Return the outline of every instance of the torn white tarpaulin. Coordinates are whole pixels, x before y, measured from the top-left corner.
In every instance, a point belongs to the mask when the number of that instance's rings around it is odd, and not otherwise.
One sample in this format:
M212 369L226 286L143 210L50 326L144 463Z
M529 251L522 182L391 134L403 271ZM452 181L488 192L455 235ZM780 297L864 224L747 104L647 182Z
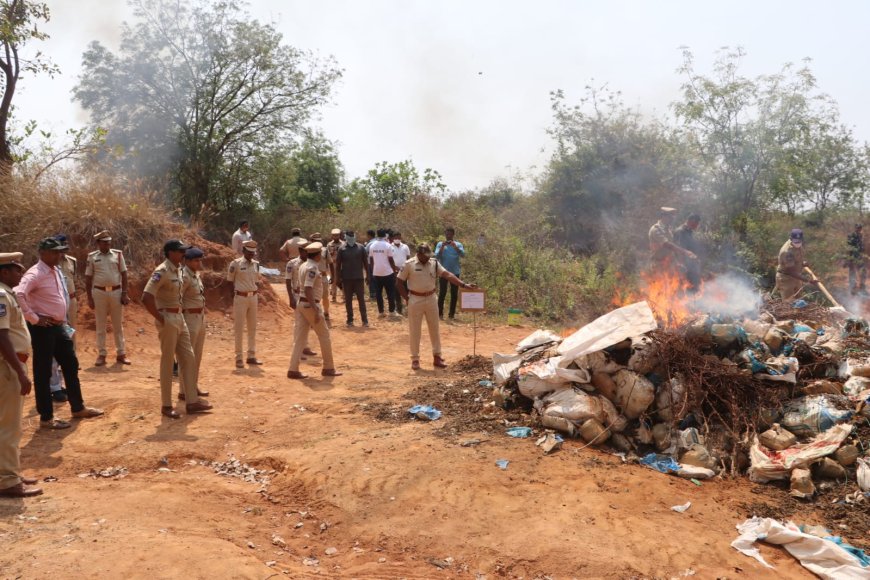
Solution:
M494 381L496 385L502 385L508 380L512 372L518 369L521 365L524 358L522 354L506 354L494 353L492 356Z
M754 544L758 539L768 543L782 546L808 570L822 578L834 580L846 579L865 580L870 579L870 569L862 567L855 557L834 542L812 535L803 533L792 521L784 524L770 518L753 517L736 526L740 534L730 545L745 555L755 559L768 568L774 568L765 561L758 548Z
M562 341L558 349L559 353L569 360L573 360L586 354L598 351L618 343L628 338L638 336L656 329L658 325L648 304L644 301L620 308L596 319Z
M749 470L750 481L761 483L788 478L791 471L798 467L806 468L812 462L835 452L852 431L853 427L850 423L836 425L818 435L810 442L796 445L780 451L775 451L762 446L756 436L750 450L751 466Z

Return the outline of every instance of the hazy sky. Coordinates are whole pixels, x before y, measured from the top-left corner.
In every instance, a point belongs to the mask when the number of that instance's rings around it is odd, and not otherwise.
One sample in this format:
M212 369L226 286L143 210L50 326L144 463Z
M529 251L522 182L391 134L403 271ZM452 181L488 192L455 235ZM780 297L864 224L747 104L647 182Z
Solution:
M574 103L591 81L623 92L626 102L652 114L666 113L679 91L680 46L693 49L699 70L707 71L717 48L742 45L748 51L744 69L747 74L774 73L784 63L810 57L821 88L839 102L843 118L861 140L870 140L870 82L863 66L870 52L870 2L737 1L713 3L693 1L445 0L252 0L248 6L253 17L274 22L289 44L335 57L346 73L318 123L328 137L338 141L348 177L360 176L376 162L412 158L417 166L438 169L451 190L484 186L494 177L545 164L549 140L545 131L551 120L549 92L561 88ZM63 69L60 77L23 79L16 101L18 119L34 119L57 131L86 124L86 114L71 101L71 90L80 71L81 55L89 41L98 39L115 49L121 22L131 16L124 0L47 0L54 14L46 29L52 38L39 46Z

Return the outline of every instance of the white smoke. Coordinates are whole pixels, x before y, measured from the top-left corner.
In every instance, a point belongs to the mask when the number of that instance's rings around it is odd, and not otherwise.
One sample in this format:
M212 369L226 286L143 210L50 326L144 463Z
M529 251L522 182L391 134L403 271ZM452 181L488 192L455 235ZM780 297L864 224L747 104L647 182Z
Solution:
M733 273L725 273L705 282L701 291L696 298L690 301L689 307L698 312L734 317L748 316L753 318L757 317L762 300L760 292L749 278Z

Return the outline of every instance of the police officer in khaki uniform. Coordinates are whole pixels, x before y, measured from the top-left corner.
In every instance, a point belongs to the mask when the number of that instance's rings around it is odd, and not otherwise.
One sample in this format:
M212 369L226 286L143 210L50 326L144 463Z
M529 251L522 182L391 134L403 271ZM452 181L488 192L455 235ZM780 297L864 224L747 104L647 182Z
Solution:
M675 244L671 227L675 220L677 209L669 207L661 207L658 221L650 229L648 234L651 257L651 267L656 270L667 269L675 272L678 265L678 259L689 260L698 260L694 253Z
M99 249L88 255L85 275L88 304L95 311L97 345L99 354L94 366L102 366L106 364L106 329L107 315L111 316L116 349L116 362L128 365L132 363L126 356L123 328L123 314L122 307L129 303L127 292L127 269L122 251L109 247L112 239L108 231L104 230L93 236Z
M796 228L791 231L789 240L781 248L778 255L778 264L776 274L776 288L784 300L790 300L798 297L805 284L818 285L819 281L816 279L804 274L803 269L808 264L804 261L803 248L804 235L801 229Z
M291 307L296 311L299 306L299 299L302 294L302 290L299 283L299 271L302 265L307 261L308 257L307 252L303 251L296 257L288 261L285 267L285 282ZM305 334L305 346L302 355L315 356L317 353L311 350L308 343L308 333ZM302 248L310 242L303 238L299 238L299 244ZM302 356L302 360L306 360L306 356Z
M19 447L22 434L21 428L24 399L33 387L27 373L26 363L31 354L31 339L24 317L12 288L18 285L25 270L21 262L23 253L0 253L0 497L24 498L42 494L42 488L31 487L38 480L21 476Z
M163 250L166 258L153 272L144 289L142 300L144 306L155 319L161 346L160 379L162 407L161 414L176 420L180 415L172 408L172 371L174 359L179 362L179 374L183 377L181 384L185 390L186 412L190 414L205 412L212 409L212 405L199 399L196 378L196 363L189 331L182 312L182 293L183 279L182 260L188 247L179 240L171 240L165 243Z
M336 269L338 251L342 247L343 243L341 239L342 230L338 228L331 229L331 238L326 247L328 262L329 275L331 276L330 291L331 302L336 304L339 287L337 281L338 279Z
M247 325L247 342L248 346L246 362L250 365L259 365L264 364L256 356L256 332L258 301L258 293L260 281L259 262L255 259L257 243L251 240L242 243L243 255L231 262L228 268L227 280L234 285L234 294L233 312L234 320L236 368L243 368L243 334Z
M322 259L317 262L319 270L323 279L325 289L321 303L325 319L328 327L330 319L330 307L328 289L329 282L328 278L330 270L330 257L327 249L323 244L322 236L318 231L310 236L310 242L320 243L322 247L321 253Z
M295 315L294 342L290 364L287 377L293 379L303 379L308 377L299 371L299 366L309 329L313 329L317 335L323 355L323 368L321 374L325 376L339 376L343 373L337 372L334 365L330 335L323 313L321 302L324 295L324 279L318 263L323 259L323 245L319 242L313 242L304 247L309 259L299 268L299 285L303 291L299 299Z
M417 248L416 257L406 261L397 277L400 297L408 302L408 314L412 370L420 370L420 343L423 318L426 319L433 355L433 365L439 369L447 366L441 355L441 349L437 292L440 277L461 288L475 288L475 284L467 284L445 269L435 260L431 259L432 251L428 244L420 244Z
M199 397L207 397L209 393L198 388L198 382L204 347L204 343L206 334L204 286L199 273L202 269L202 260L204 253L199 247L190 247L185 251L184 258L182 289L182 300L183 316L189 332L195 359L195 376L197 387L197 393ZM179 400L185 400L184 374L180 376L181 386L178 396Z

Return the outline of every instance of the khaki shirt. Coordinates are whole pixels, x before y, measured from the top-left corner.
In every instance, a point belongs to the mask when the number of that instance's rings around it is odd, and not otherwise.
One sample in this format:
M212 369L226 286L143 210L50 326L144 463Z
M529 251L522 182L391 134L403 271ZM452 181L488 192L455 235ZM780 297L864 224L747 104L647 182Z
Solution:
M398 279L406 282L409 290L418 293L425 293L433 291L437 286L439 278L445 270L441 264L431 257L424 265L416 256L405 262L398 275Z
M63 257L59 264L60 269L64 277L66 283L67 291L70 297L74 297L76 293L75 277L77 273L77 259L69 255Z
M185 265L182 269L183 281L182 280L181 295L182 307L185 309L191 309L204 308L205 304L204 291L202 280L198 272L195 272Z
M297 257L287 262L285 269L285 280L289 280L293 294L299 295L300 288L299 285L299 269L301 264L303 263L301 259Z
M794 276L802 277L803 268L804 268L803 248L797 248L792 246L790 239L782 247L779 252L777 272Z
M321 302L323 295L323 278L320 272L318 263L309 259L299 268L300 296L304 298L304 288L312 287L313 291L313 297L316 302Z
M8 334L13 348L17 353L25 353L29 354L31 351L31 339L30 334L25 322L24 316L14 293L11 288L0 282L0 330L9 330ZM0 358L6 364L4 359Z
M96 287L102 287L117 286L121 285L121 273L126 272L127 268L122 251L115 249L111 249L107 254L103 254L99 251L92 252L88 255L85 275L93 277L92 285Z
M234 283L234 288L236 291L249 292L258 290L257 283L259 280L259 262L255 260L248 261L243 256L232 261L229 266L228 271L227 280Z
M337 254L343 243L341 240L337 241L333 241L331 240L326 246L327 253L326 257L328 257L328 264L334 264L337 259Z
M673 235L671 229L659 221L651 227L648 234L650 250L654 256L662 254L663 247L666 242L673 242Z
M153 272L151 277L145 287L144 292L151 294L155 297L156 309L181 308L181 293L183 282L183 273L180 267L176 267L170 260L166 259Z
M286 240L280 249L286 251L291 259L298 257L299 253L299 242L302 238L299 236L294 236L293 238Z

